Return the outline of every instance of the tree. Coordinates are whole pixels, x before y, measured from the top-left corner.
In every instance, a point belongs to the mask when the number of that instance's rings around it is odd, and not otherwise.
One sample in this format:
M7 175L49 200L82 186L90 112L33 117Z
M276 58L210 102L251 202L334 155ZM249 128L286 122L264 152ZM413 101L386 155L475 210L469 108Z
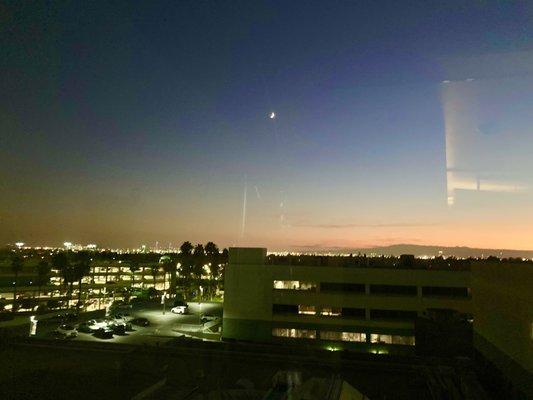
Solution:
M68 267L69 263L67 255L63 252L58 252L60 253L55 253L52 258L52 267L57 270L60 274L61 278L65 277L64 276L64 272ZM64 279L62 281L62 286L66 287L66 283Z
M77 280L78 284L78 300L76 308L78 312L81 304L82 285L82 281L84 277L90 274L90 255L86 252L78 252L76 255L76 262L73 267L73 271L72 282ZM71 293L72 291L72 285L71 287Z
M220 261L220 272L219 270L220 276L220 278L223 282L225 269L229 261L229 252L227 248L224 248L221 254Z
M180 274L185 283L187 288L191 286L192 277L193 273L193 258L192 254L193 248L192 244L186 240L180 247L180 253L178 257L180 265Z
M180 247L180 254L184 255L188 255L190 256L192 254L193 248L192 244L188 241L185 241Z
M156 286L156 279L157 275L159 272L159 265L155 264L150 266L150 271L153 278L153 287L155 290Z
M169 289L172 294L175 287L175 281L176 265L175 263L169 255L165 255L160 258L159 262L162 267L164 274L164 286L162 287L166 288L166 278L167 274L170 274L171 276L170 284ZM174 289L173 287L174 284Z
M192 274L195 279L197 288L199 293L200 291L201 281L204 270L204 266L206 261L206 257L204 248L202 244L197 244L194 248L193 253ZM197 294L200 295L200 293Z
M216 281L218 277L220 269L220 252L218 246L212 242L208 242L205 246L205 252L207 259L210 265L210 276L211 280L210 285L210 292L216 287Z
M40 298L42 286L47 285L49 282L50 278L51 268L49 264L46 260L43 259L38 263L37 268L37 277L38 293L38 297Z
M13 297L12 312L14 313L17 307L17 299L16 295L17 291L18 277L19 273L22 272L23 266L23 259L19 256L17 255L12 257L11 262L11 271L15 274L15 278L13 286L14 286Z
M134 260L132 260L131 262L130 260L128 267L130 271L132 279L131 280L131 286L129 287L133 288L134 287L135 273L136 272L140 270L140 267L138 262Z
M73 285L76 280L76 275L74 267L71 263L68 256L65 252L60 252L55 254L54 255L52 261L54 268L59 271L61 277L66 291L67 303L67 307L69 307L72 294L73 290Z

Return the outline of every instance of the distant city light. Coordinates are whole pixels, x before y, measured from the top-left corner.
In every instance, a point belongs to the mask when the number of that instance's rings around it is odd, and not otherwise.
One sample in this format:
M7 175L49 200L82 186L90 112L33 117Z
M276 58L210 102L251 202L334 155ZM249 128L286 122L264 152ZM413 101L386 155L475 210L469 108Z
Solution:
M23 247L25 243L23 242L16 242L15 244L19 249Z
M64 242L63 244L64 248L65 246L68 250L71 246L72 248L72 242Z

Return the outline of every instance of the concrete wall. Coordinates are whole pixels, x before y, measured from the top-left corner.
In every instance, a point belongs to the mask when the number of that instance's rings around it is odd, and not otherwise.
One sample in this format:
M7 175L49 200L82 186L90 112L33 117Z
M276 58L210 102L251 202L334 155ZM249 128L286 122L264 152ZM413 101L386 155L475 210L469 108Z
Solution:
M533 399L533 266L526 264L479 263L474 265L472 271L474 319L474 345L486 359L490 361L512 382Z
M229 252L230 262L225 271L223 326L223 337L227 339L234 339L264 341L270 340L271 332L272 282L270 269L263 263L266 253L266 249L244 249L230 248ZM250 265L244 262L257 262Z

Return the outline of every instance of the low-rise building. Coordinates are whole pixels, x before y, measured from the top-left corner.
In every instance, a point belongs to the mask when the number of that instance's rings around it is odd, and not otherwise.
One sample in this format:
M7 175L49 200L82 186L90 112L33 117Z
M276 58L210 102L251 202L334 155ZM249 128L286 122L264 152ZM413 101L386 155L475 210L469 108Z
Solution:
M230 248L228 265L225 272L225 291L223 325L223 338L263 342L288 341L319 345L333 350L347 347L378 352L408 352L415 344L414 320L430 309L446 309L468 314L472 312L470 285L470 271L464 268L457 270L450 268L442 269L416 268L409 263L397 266L384 262L382 266L349 266L335 265L335 261L327 265L301 265L268 264L265 248Z

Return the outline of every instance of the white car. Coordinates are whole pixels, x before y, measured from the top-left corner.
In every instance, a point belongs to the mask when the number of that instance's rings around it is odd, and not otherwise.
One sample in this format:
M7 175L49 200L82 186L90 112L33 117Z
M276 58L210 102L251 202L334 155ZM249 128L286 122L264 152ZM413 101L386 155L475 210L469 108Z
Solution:
M220 319L220 317L214 315L208 314L203 314L201 317L201 322L204 323L211 321L214 321Z
M171 311L172 313L177 314L186 314L188 307L189 306L185 305L183 306L177 306L172 308Z
M55 331L59 333L65 335L65 337L75 337L79 334L78 333L77 329L72 325L66 324L61 324Z
M92 319L85 322L78 324L78 330L81 332L91 333L97 331L98 329L107 327L108 323L109 322L103 319L95 320L96 319Z

